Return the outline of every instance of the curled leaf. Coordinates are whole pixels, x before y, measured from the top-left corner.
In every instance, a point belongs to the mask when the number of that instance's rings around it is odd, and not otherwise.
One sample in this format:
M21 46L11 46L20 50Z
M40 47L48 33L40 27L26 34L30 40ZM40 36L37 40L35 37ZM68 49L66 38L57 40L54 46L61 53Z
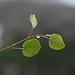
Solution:
M40 42L36 39L31 39L24 42L24 47L23 51L22 51L24 56L30 57L34 56L38 53L41 48Z
M33 29L34 28L36 27L38 23L36 18L35 15L36 14L31 14L30 17L30 21L32 25Z

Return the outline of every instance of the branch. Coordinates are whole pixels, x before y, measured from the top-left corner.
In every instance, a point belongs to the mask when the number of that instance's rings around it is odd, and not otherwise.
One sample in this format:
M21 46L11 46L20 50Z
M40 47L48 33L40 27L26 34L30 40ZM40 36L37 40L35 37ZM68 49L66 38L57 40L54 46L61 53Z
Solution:
M0 50L0 52L13 47L14 46L30 38L26 38L22 40L9 46Z
M45 36L47 35L40 34L32 36L29 36L32 34L30 33L28 37L24 39L13 44L7 47L0 50L0 52L10 48L15 49L24 49L22 48L15 48L14 46L22 42L27 40L28 39L34 38L38 36L43 37L47 39L49 39L49 38ZM32 30L33 30L33 29L32 28ZM31 32L32 32L32 31L31 30Z
M30 37L32 32L34 28L32 28L30 32L28 37Z
M25 48L22 48L12 47L12 49L19 49L23 50Z

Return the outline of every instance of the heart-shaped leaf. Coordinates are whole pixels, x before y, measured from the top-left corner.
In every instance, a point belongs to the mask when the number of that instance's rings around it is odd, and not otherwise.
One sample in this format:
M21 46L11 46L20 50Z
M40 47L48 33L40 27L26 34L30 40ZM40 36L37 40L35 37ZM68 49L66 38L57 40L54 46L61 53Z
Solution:
M49 41L49 45L52 49L56 50L60 50L64 48L65 46L64 42L62 38L59 34L52 34L50 37Z
M24 42L24 47L23 51L22 51L24 56L31 57L37 54L41 48L40 42L36 39L31 39Z

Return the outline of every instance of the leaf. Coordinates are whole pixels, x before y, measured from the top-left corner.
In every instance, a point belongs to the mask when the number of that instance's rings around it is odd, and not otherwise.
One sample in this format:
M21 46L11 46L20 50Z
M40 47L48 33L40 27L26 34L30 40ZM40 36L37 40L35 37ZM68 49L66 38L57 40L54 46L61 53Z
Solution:
M32 25L33 29L34 28L36 27L38 23L36 18L35 15L36 14L31 14L30 17L30 21Z
M41 48L40 42L36 39L31 39L24 42L24 47L23 51L22 51L24 56L30 57L34 56L38 53Z
M56 50L60 50L64 48L65 46L64 42L62 38L59 34L52 34L50 37L49 41L49 45L52 49Z

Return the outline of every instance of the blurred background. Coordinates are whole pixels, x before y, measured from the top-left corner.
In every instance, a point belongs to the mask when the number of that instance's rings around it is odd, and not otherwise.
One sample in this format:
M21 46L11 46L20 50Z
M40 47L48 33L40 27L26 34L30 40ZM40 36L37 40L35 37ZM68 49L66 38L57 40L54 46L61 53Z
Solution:
M66 45L66 46L63 50L57 51L51 49L48 45L48 40L43 38L39 38L38 40L40 41L42 47L39 53L35 56L30 58L23 56L22 51L20 50L16 50L10 49L0 52L0 75L75 75L75 0L26 0L0 0L0 49L1 49L10 45L27 37L28 36L31 29L31 24L29 20L30 14L35 14L38 21L38 25L34 30L32 34L32 35L39 34L49 34L56 33L60 34L63 38ZM22 47L23 42L22 44L17 45L18 47Z

